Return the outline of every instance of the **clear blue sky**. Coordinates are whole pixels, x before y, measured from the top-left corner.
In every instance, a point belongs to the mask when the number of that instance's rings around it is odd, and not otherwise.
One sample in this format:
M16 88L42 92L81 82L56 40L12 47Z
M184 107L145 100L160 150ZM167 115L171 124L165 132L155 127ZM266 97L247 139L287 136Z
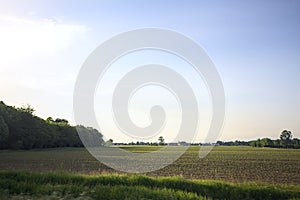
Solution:
M167 28L184 34L196 41L205 49L215 64L220 74L224 84L227 101L227 110L223 133L221 140L246 140L261 137L277 138L283 129L290 129L296 138L300 136L300 1L295 0L269 1L161 1L130 1L126 0L112 1L55 1L29 0L25 1L7 0L0 0L0 99L8 104L20 106L29 103L37 110L36 114L44 118L48 116L65 118L72 121L72 101L73 89L77 74L82 64L91 51L108 38L119 33L139 28L150 27Z

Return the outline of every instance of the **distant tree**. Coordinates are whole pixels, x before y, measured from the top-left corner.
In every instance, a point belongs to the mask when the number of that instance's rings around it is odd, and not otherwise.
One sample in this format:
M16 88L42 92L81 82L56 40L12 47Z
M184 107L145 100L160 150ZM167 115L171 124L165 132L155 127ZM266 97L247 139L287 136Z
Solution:
M273 140L273 147L278 148L282 147L281 146L281 142L280 139L275 139L277 140Z
M273 145L273 143L271 139L267 138L264 138L260 140L261 146L264 147L272 147Z
M159 144L160 145L164 145L165 143L164 144L164 140L163 136L161 136L158 138Z
M300 147L300 140L298 138L294 138L292 142L293 142L293 144L294 148L295 148L299 149Z
M280 136L280 139L283 140L291 140L292 139L292 135L291 131L285 130L283 131L282 132Z
M156 142L151 142L150 145L153 146L157 146L160 145Z
M109 140L105 142L105 146L109 146L113 145L113 139L109 139Z
M261 138L257 139L256 143L256 147L261 147L262 146L261 143L261 139L259 139Z
M250 146L255 147L257 147L257 141L255 140L250 142Z
M280 139L283 146L284 147L289 147L289 146L291 143L292 136L292 132L287 130L285 130L281 132Z
M7 124L5 122L3 117L1 115L0 117L0 149L2 149L6 147L7 146L7 142L9 135L9 130Z

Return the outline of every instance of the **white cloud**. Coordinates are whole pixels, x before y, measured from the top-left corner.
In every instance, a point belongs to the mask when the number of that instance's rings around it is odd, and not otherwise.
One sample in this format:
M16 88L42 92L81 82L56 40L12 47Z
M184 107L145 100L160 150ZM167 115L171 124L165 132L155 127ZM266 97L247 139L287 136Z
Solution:
M50 19L46 18L38 19L32 19L20 18L8 16L0 16L0 50L1 60L2 64L8 64L13 61L26 59L26 58L34 56L38 56L42 54L53 54L68 47L87 32L89 28L83 25L65 23L58 19Z

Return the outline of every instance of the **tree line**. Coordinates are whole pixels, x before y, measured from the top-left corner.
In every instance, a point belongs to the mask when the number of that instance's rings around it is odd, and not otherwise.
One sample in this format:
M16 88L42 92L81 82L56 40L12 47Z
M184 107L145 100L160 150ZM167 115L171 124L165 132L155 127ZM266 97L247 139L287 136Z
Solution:
M299 149L300 147L300 139L296 138L292 138L292 132L287 130L283 130L280 135L279 139L271 140L273 139L267 138L260 138L256 140L248 141L232 141L226 142L218 141L217 143L218 145L227 146L243 146L262 147L281 148L294 148Z
M66 119L55 119L55 120L50 117L45 120L34 115L33 116L34 109L29 106L31 105L24 106L20 108L17 108L13 106L7 106L1 100L0 105L0 149L25 149L44 148L67 147L83 147L82 143L77 132L76 128L80 128L90 138L95 138L98 140L97 144L105 144L102 138L102 134L95 129L90 127L78 126L71 126Z

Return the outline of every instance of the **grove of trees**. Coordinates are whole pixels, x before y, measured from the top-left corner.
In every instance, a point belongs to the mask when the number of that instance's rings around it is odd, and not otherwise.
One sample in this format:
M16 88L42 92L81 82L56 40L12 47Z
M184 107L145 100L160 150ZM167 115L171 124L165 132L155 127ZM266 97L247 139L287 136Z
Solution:
M104 144L101 133L100 133L95 129L88 127L81 126L77 126L77 127L69 125L68 121L64 119L59 119L53 120L51 117L45 120L33 115L34 109L29 106L20 108L17 108L10 106L5 105L1 100L0 105L0 149L25 149L42 148L65 147L79 147L83 146L78 134L76 128L80 128L86 135L86 137L99 140L94 142L96 144Z
M285 130L281 132L280 137L279 139L273 140L272 140L268 138L264 138L256 140L250 142L250 145L254 147L264 147L283 148L300 148L300 140L297 138L292 139L292 135L291 131Z
M250 141L232 141L226 142L218 141L217 143L218 145L227 146L243 146L262 147L281 148L295 148L299 149L300 147L300 140L297 138L293 138L292 140L292 132L287 130L285 130L281 132L279 139L271 140L273 139L267 138L260 138L256 140Z

